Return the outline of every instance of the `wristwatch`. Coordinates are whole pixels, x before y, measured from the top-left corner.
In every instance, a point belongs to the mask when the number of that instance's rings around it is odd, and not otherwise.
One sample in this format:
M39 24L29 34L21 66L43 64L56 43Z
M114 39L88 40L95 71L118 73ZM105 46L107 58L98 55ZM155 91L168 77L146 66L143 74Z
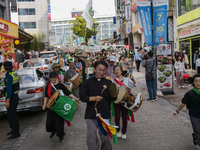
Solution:
M177 109L176 112L179 113L181 111Z

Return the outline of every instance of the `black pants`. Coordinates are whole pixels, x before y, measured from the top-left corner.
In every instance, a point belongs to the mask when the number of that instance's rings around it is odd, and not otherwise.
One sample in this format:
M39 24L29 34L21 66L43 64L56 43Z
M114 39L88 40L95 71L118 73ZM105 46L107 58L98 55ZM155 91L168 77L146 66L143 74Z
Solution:
M197 74L200 74L200 66L198 66L197 69Z
M7 110L7 115L10 127L12 129L11 131L13 135L19 135L19 123L17 115L17 107L19 99L18 94L14 96L10 99L10 106Z
M140 65L141 61L136 61L137 71L139 71L140 67Z
M49 109L47 109L47 114L46 127L46 131L49 132L57 132L57 136L59 137L63 137L64 133L64 118L63 118L55 112Z
M1 68L3 64L4 63L0 63L0 70Z

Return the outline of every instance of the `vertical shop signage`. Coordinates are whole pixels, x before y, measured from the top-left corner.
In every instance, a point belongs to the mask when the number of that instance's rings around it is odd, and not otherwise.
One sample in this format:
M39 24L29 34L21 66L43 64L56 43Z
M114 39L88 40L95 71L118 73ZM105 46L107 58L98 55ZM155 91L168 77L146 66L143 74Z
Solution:
M166 44L167 42L167 2L165 1L161 1L159 2L153 2L153 46L156 46L160 44Z
M189 11L193 9L193 0L186 0L186 11Z
M11 4L11 11L13 12L17 12L17 4L16 0L10 0Z
M126 34L132 33L131 32L131 21L128 21L126 24Z
M51 7L50 0L47 0L48 8L48 20L51 21Z
M117 9L120 10L120 0L117 0Z
M150 1L146 2L148 1L144 2L136 2L140 18L142 25L143 30L145 38L145 43L148 45L152 45L152 26L151 11L151 3Z
M130 20L131 18L131 6L125 6L125 10L126 20Z
M162 90L172 90L173 88L173 82L172 78L173 74L172 57L171 45L163 44L161 44L157 46L157 89Z

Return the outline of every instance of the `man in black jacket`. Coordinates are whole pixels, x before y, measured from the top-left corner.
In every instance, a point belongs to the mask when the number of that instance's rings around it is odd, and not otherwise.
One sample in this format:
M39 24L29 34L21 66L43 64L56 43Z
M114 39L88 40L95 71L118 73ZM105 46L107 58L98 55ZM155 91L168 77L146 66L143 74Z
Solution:
M106 62L102 61L96 61L94 65L95 77L89 79L85 81L84 82L81 87L79 95L80 95L81 102L82 101L87 103L87 109L86 107L85 117L87 125L87 145L89 150L99 150L100 144L99 139L98 141L97 133L98 125L96 117L95 107L96 101L97 103L97 109L98 113L100 113L102 118L106 119L110 119L111 118L110 109L111 105L111 101L116 99L112 98L109 93L109 87L112 82L111 81L104 78L106 72L107 66L108 66ZM107 135L105 136L100 130L99 135L100 133L101 145L101 150L112 150L112 148L109 140L109 136Z

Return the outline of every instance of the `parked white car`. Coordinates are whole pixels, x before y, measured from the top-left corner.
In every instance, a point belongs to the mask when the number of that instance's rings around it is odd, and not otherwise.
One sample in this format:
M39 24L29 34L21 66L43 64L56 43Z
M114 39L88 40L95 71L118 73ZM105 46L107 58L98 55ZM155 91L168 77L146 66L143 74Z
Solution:
M35 68L39 70L43 73L44 73L45 76L48 77L51 70L51 65L46 63L45 60L41 59L31 59L24 61L21 65L20 63L20 68Z
M17 107L17 111L36 111L41 110L41 109L43 105L43 101L45 94L45 90L46 82L44 78L43 77L43 73L41 73L38 69L32 68L27 68L19 70L15 71L19 74L20 80L19 78L20 87L19 94L18 94L20 99ZM7 111L7 109L5 107L6 98L2 95L3 86L0 86L0 115L6 113ZM3 82L3 80L5 77L5 75L1 78L1 82Z
M44 59L47 63L53 63L57 61L57 59L58 55L56 51L47 51L45 52L40 52L39 57L40 59Z

